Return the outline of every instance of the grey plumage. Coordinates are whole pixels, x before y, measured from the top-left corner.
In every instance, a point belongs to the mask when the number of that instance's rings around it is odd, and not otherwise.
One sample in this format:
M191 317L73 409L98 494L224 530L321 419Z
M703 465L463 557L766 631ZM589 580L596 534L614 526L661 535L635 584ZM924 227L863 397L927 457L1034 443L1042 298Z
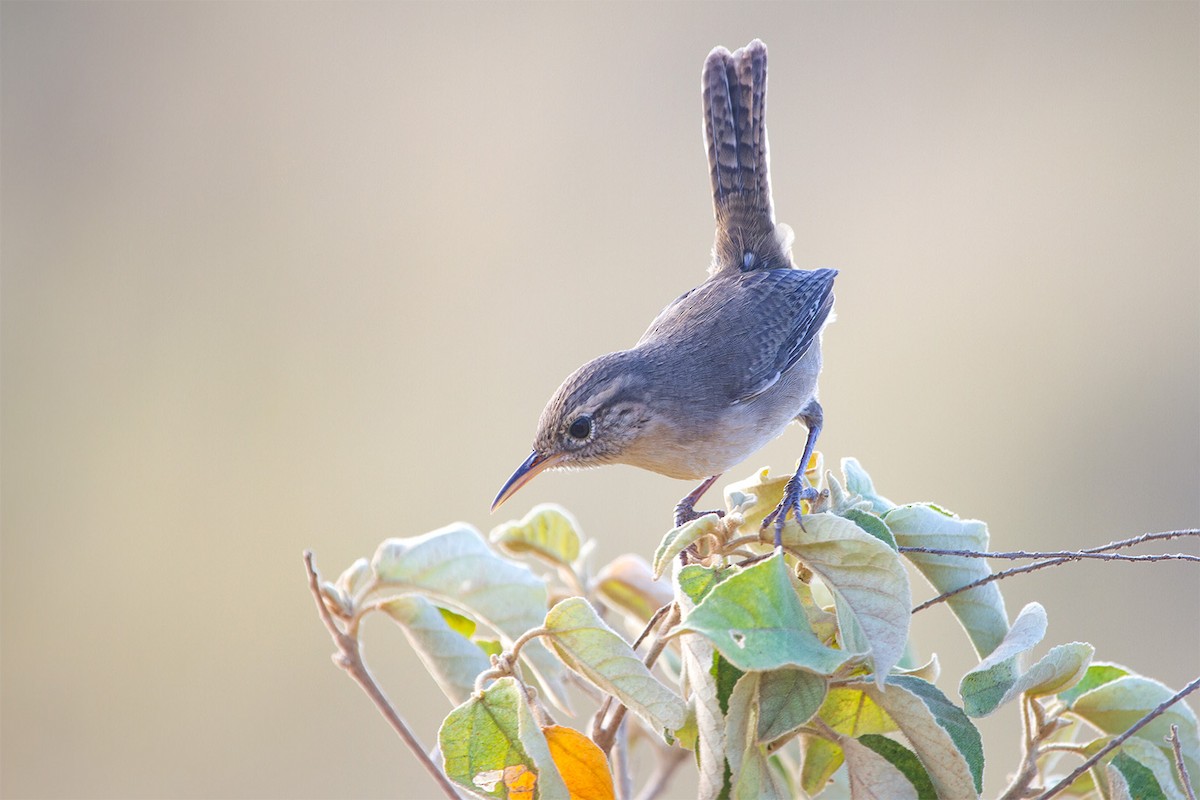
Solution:
M757 39L733 53L717 47L705 61L702 82L704 125L717 227L709 279L667 305L632 348L596 358L568 377L550 400L540 418L533 453L501 489L493 509L542 469L627 463L678 478L696 479L720 474L776 436L795 418L809 428L803 462L771 520L777 521L777 537L789 510L800 516L799 500L813 496L800 479L824 418L815 394L821 365L820 335L832 312L835 269L799 270L792 265L790 228L775 224L770 185L765 111L767 51ZM707 482L681 502L676 520L685 519Z

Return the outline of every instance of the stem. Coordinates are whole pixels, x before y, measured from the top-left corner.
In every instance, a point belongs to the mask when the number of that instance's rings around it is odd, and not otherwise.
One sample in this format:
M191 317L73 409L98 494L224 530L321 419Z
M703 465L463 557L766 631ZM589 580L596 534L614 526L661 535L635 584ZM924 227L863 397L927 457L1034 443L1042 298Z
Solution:
M319 616L329 632L338 650L333 657L334 663L345 670L375 704L377 708L436 782L448 798L461 800L459 793L451 781L433 761L374 680L362 659L357 639L339 628L326 605L320 591L318 575L313 564L312 551L304 551L303 555L311 591L317 604Z
M690 755L690 751L678 747L674 747L662 754L655 770L641 792L637 797L637 800L655 800L666 787L678 766Z
M668 639L665 634L679 622L681 615L677 604L671 603L654 641L643 660L648 668L652 667L667 645ZM593 736L594 741L606 754L611 750L614 738L625 716L628 708L624 705L619 705L607 721L597 729ZM600 721L602 717L598 711L596 719Z
M1172 723L1171 728L1171 733L1166 739L1172 746L1176 768L1178 772L1181 782L1189 800L1197 800L1195 792L1192 786L1185 762L1183 756L1181 742L1178 735L1178 726Z
M1085 761L1075 770L1037 798L1037 800L1047 800L1067 788L1080 776L1143 727L1166 711L1169 707L1182 699L1200 686L1200 676L1170 698L1151 711L1123 733L1116 737Z

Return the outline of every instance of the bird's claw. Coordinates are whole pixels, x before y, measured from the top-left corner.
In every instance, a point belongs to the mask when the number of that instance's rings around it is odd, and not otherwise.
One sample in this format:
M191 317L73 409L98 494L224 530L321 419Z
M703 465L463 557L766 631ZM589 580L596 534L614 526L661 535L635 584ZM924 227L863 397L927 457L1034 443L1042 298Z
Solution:
M802 485L799 479L801 475L795 475L786 485L783 497L778 506L763 519L762 530L766 528L773 523L775 528L775 548L782 546L782 531L790 511L802 530L806 530L803 525L802 502L815 500L821 494L814 487Z
M724 510L696 511L692 505L681 503L676 506L674 513L675 527L680 527L685 524L708 514L715 514L719 517L723 518L725 514Z

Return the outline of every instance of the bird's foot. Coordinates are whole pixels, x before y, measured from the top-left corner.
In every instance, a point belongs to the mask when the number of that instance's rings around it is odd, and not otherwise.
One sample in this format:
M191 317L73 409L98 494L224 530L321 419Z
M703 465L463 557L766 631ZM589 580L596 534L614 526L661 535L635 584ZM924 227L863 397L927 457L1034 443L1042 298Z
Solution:
M708 514L714 514L724 518L725 512L719 509L708 511L695 511L693 503L687 503L686 500L680 502L675 508L674 513L675 527L680 527L685 524Z
M820 493L813 487L803 485L802 471L798 471L786 484L783 497L778 506L763 519L762 528L765 529L770 525L774 524L775 531L774 544L776 548L782 547L782 531L789 513L793 515L800 528L804 530L802 515L802 501L811 501L819 497Z

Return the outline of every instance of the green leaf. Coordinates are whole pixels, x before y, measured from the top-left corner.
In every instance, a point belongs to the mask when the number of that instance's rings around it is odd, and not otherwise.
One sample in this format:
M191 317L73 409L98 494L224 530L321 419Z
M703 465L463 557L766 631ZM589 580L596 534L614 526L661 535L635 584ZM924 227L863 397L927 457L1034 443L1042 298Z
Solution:
M490 661L487 655L459 630L450 625L442 610L418 595L408 595L388 600L381 609L397 622L414 650L439 687L454 705L458 705L466 701L472 693L475 679L480 673L490 668Z
M1044 608L1039 603L1030 603L1024 607L1001 643L977 666L962 678L959 689L966 713L972 717L986 716L1012 697L1011 691L1017 683L1017 658L1040 642L1046 633L1047 619Z
M474 620L448 609L441 607L436 607L445 622L452 630L469 639L475 634L477 626Z
M682 685L694 708L697 733L696 752L699 784L697 800L713 800L719 797L727 797L730 789L728 767L726 761L725 710L719 698L717 681L711 679L710 671L714 662L716 651L707 640L699 636L683 636L681 640ZM687 597L680 592L676 597L679 602L688 603Z
M929 504L914 504L894 508L882 516L901 547L987 551L988 533L985 523L974 520L963 520ZM980 658L985 658L1000 644L1008 630L1007 615L999 588L992 582L955 595L946 601L968 634ZM905 553L940 594L966 585L991 574L986 559L951 556L943 556L909 552Z
M655 553L653 561L653 575L655 579L660 578L666 573L675 557L701 538L707 535L717 535L722 529L724 524L718 515L709 513L673 529L666 534Z
M1075 684L1084 676L1095 649L1090 643L1073 642L1054 647L1021 677L1014 688L1014 692L1027 694L1032 697L1039 697L1057 692Z
M851 798L877 798L881 800L918 800L917 792L912 782L895 766L886 758L858 740L847 737L841 741L848 773Z
M824 675L830 675L850 659L851 654L830 648L821 643L809 626L806 615L792 586L782 556L777 554L736 574L712 588L700 603L687 614L677 631L697 633L709 640L733 664L743 670L767 670L789 665L802 667Z
M716 585L739 572L736 568L712 568L699 565L690 565L681 569L677 577L678 590L694 604L701 602Z
M526 567L502 559L489 549L477 531L461 522L417 537L384 540L372 559L372 567L381 588L418 593L432 599L438 604L458 609L495 630L508 647L525 632L542 624L548 601L546 585ZM551 699L563 710L569 711L561 664L537 641L522 649L522 655Z
M494 528L490 535L491 542L507 553L514 555L532 555L557 566L571 567L580 554L580 538L578 524L566 510L555 504L536 505L521 521L510 521Z
M865 734L881 734L899 730L899 726L895 722L873 697L868 695L861 684L846 686L837 686L830 689L818 714L821 719L835 732L857 738Z
M647 622L658 609L672 601L672 590L667 582L654 579L650 566L639 555L626 554L616 558L602 569L596 576L595 585L602 597L616 608L624 611L640 622Z
M984 758L981 739L978 731L963 711L953 704L933 685L912 676L891 676L884 691L874 686L866 687L867 693L882 707L897 724L925 766L938 792L939 797L957 798L974 797L981 793Z
M927 771L915 753L898 741L876 734L867 734L857 740L883 757L906 777L915 789L916 797L923 799L937 797L936 790Z
M811 719L821 707L825 698L828 684L827 680L816 674L800 669L786 667L762 673L757 688L756 702L759 708L757 739L759 743L766 744L792 733Z
M893 535L885 522L876 514L852 507L840 515L853 522L865 531L889 546L893 551L897 551L897 544Z
M731 664L714 649L713 654L713 665L710 671L716 686L717 697L722 715L727 716L729 712L728 707L729 700L736 685L745 673Z
M443 770L452 780L478 794L490 797L508 798L510 786L529 786L531 772L538 799L568 798L568 792L554 763L545 737L533 718L523 690L513 677L505 677L498 680L479 696L471 698L448 715L439 730L439 745L443 758Z
M759 726L759 705L756 701L758 694L762 673L752 672L744 675L738 682L729 701L729 712L726 722L727 757L731 775L732 797L740 799L775 798L783 800L789 796L787 789L778 778L769 765L764 747L758 743L757 731Z
M844 752L839 744L818 736L809 735L802 737L803 760L800 780L801 788L807 796L814 797L824 790L834 774L844 761Z
M896 506L893 502L877 494L871 478L856 459L847 457L842 459L841 466L848 490L870 501L875 513L882 515Z
M850 520L827 513L805 515L803 528L791 518L784 526L782 536L784 545L796 553L810 569L818 575L833 594L838 611L838 623L843 647L850 652L870 655L874 665L876 682L881 684L903 654L908 636L912 603L907 573L903 563L894 549ZM773 538L773 532L767 529L762 535Z
M558 603L546 614L545 623L553 648L566 664L603 691L615 696L656 731L669 735L684 725L687 715L687 706L681 698L655 678L630 646L600 619L590 604L582 597L572 597Z
M1132 673L1126 667L1107 662L1094 662L1087 669L1083 678L1071 689L1061 692L1058 696L1069 708L1079 696L1099 686Z
M1109 681L1078 696L1069 710L1106 734L1120 734L1129 728L1152 710L1176 693L1156 680L1132 674ZM1145 740L1156 746L1162 746L1172 724L1178 726L1182 752L1190 774L1200 774L1200 732L1195 714L1182 699L1137 731L1134 736Z
M1173 755L1168 745L1157 746L1150 742L1136 737L1131 737L1120 746L1117 752L1125 754L1150 771L1161 790L1169 800L1187 800L1178 781L1178 774ZM1104 737L1106 741L1110 737Z
M1111 766L1121 774L1125 781L1130 796L1139 800L1167 800L1166 795L1152 771L1135 759L1124 752L1119 752L1111 761Z

